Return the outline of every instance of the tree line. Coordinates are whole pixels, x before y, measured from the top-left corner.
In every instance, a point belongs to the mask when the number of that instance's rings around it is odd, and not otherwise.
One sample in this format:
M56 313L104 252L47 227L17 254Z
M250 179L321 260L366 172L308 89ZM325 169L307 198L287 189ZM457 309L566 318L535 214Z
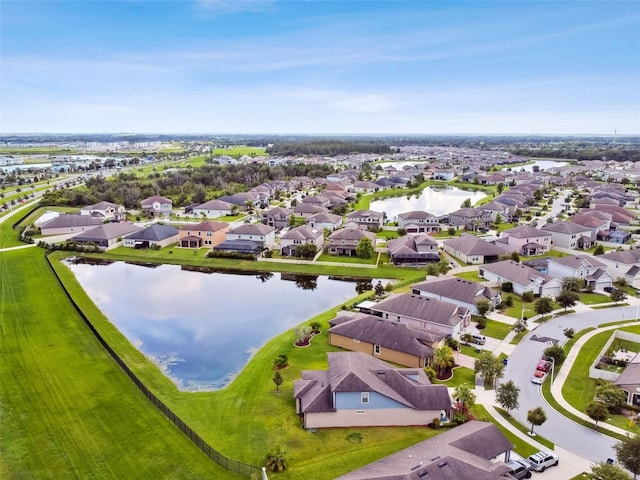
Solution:
M317 155L330 156L362 153L379 154L388 154L392 153L391 146L385 143L371 142L361 142L330 140L318 140L314 141L295 141L277 142L265 150L271 155L282 156Z

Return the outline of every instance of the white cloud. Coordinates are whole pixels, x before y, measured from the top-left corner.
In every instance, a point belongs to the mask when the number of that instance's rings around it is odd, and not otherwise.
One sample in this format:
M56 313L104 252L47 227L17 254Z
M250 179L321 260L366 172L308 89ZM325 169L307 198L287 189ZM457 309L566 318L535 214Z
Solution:
M272 7L276 0L194 0L198 8L209 13L232 14L242 12L249 12L256 13Z

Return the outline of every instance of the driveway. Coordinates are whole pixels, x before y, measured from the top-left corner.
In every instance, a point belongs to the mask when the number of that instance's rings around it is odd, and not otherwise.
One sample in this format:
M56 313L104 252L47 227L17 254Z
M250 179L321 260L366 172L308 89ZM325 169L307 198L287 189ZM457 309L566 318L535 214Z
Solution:
M577 424L558 413L549 406L542 397L539 386L530 382L530 377L545 348L555 342L564 343L566 339L563 333L563 328L572 327L577 331L606 322L635 319L637 314L637 306L630 306L579 313L558 317L540 325L527 335L511 356L502 382L512 380L520 389L519 408L511 413L524 425L530 425L527 421L527 411L542 405L547 415L547 420L543 425L536 427L534 431L565 449L583 456L594 462L601 461L615 457L612 447L617 441L592 429ZM537 341L541 336L543 341Z

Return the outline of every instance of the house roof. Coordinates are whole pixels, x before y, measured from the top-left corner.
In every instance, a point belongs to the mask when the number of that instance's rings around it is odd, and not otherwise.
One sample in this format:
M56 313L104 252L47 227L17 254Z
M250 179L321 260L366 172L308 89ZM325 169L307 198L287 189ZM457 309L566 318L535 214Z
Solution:
M481 298L492 299L496 298L499 294L499 292L483 285L456 277L451 277L447 278L439 278L411 286L413 289L439 296L443 296L449 298L462 302L473 304Z
M313 215L308 218L307 222L313 221L317 223L326 223L337 224L342 221L342 216L338 215L328 212L321 212Z
M504 249L496 245L490 243L478 237L464 232L460 237L444 241L444 244L466 255L498 256L505 253Z
M555 222L546 224L542 228L542 230L551 232L555 233L568 234L588 233L590 228L572 222L566 221L557 221Z
M101 219L88 215L62 214L47 221L40 225L41 229L54 228L63 228L95 226L101 225L103 223Z
M121 205L106 201L102 201L92 205L90 205L82 207L81 210L105 210L109 208L114 208L116 209L121 208L125 208Z
M73 237L71 239L78 241L90 242L91 241L102 241L124 236L142 229L140 227L129 222L124 222L122 223L113 223L103 224Z
M436 246L438 245L437 241L428 235L417 235L415 236L406 236L399 238L389 240L388 245L389 254L391 255L418 253L417 245L432 245ZM437 250L427 253L434 254L438 254Z
M275 227L259 223L257 224L247 224L241 225L233 229L228 232L230 234L255 235L266 235L274 231L275 231Z
M308 203L298 202L294 209L294 213L299 214L306 214L310 213L312 214L324 212L328 210L322 206L314 205Z
M231 211L234 207L234 205L228 202L218 199L214 199L196 206L192 210L227 210Z
M380 317L369 315L357 315L353 317L337 317L329 323L333 325L328 332L374 344L396 351L406 353L423 358L428 358L432 356L433 350L429 345L446 337L444 333L438 334L405 324L385 320Z
M383 218L383 213L371 210L356 210L356 211L349 213L347 216L348 219L353 219L368 218L372 217L378 219Z
M305 376L303 370L302 383L294 382L294 397L304 399L301 403L302 413L313 411L335 411L331 400L328 406L325 402L327 389L333 394L343 392L374 392L390 399L408 408L419 410L435 410L450 409L451 401L447 388L442 385L432 385L421 368L407 369L397 369L380 360L361 352L328 352L327 356L329 365L328 378L322 375ZM313 387L308 380L321 381L321 388ZM319 407L329 407L328 410L307 410ZM323 396L325 400L318 402L318 398ZM328 379L328 383L323 382Z
M493 462L492 459L512 449L512 445L496 426L488 422L470 421L432 437L338 478L338 480L417 480L421 479L438 480L457 480L461 479L488 480L502 480L509 469L503 462Z
M278 206L273 208L272 208L262 212L262 215L265 216L279 215L284 217L288 217L293 213L292 209L285 208L283 207Z
M637 354L627 365L618 378L614 382L617 386L636 387L640 386L640 354Z
M506 230L502 232L502 236L510 236L518 238L526 238L544 236L548 236L549 233L539 229L526 225L520 225L510 229Z
M405 212L398 214L398 218L401 218L406 221L408 220L429 219L438 219L434 215L425 211L420 210L414 211Z
M171 226L154 224L128 235L125 238L133 240L156 241L160 241L176 235L178 234L178 229Z
M208 221L204 221L198 223L185 225L181 225L178 230L189 231L209 231L214 232L222 230L229 227L229 223L220 222Z
M361 230L357 228L343 228L333 232L329 235L329 239L334 240L359 240L365 237L369 238L373 243L375 240L375 233Z
M155 202L159 202L161 204L172 204L171 200L161 196L151 196L141 201L141 205L144 207L145 205L149 205L149 206Z
M602 259L627 265L640 264L640 248L633 249L620 251L612 251L599 256Z
M472 218L481 217L486 215L485 211L479 208L475 208L471 207L472 208L462 208L450 213L449 215L460 216L466 218Z
M263 246L262 242L258 241L251 240L235 239L237 240L226 240L218 245L213 247L214 250L232 251L236 252L245 253L256 253L262 250Z
M600 227L606 224L607 220L600 219L595 217L591 215L581 214L576 214L570 217L570 221L579 225L587 227Z
M547 261L554 263L570 268L574 269L578 268L583 265L590 267L594 267L603 268L607 266L598 260L594 256L582 255L574 255L572 256L568 256L556 258L551 257Z
M534 282L541 284L545 284L554 279L553 278L543 274L536 270L526 265L509 260L508 260L498 262L484 265L480 269L490 272L511 282L516 285L525 286L529 285Z
M377 303L372 309L377 312L386 313L403 316L450 328L455 326L462 321L463 317L467 314L468 309L448 302L442 301L432 298L427 298L407 293L401 294L393 295Z
M323 235L323 231L321 230L313 229L306 225L302 225L297 227L290 230L280 237L281 239L302 240L314 240Z

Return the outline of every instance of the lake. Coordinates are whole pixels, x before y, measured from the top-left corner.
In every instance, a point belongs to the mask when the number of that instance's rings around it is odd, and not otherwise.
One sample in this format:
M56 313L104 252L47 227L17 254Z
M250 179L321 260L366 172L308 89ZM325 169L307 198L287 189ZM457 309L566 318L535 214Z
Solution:
M357 295L363 283L334 279L325 276L304 276L290 274L252 273L223 273L203 267L182 267L174 265L136 265L123 262L102 262L96 265L80 259L67 264L90 297L112 323L183 391L208 391L222 388L232 381L254 353L271 338ZM365 284L373 286L378 280L366 280Z
M439 187L429 186L422 190L421 194L409 197L405 196L399 196L383 199L371 201L369 209L380 212L386 212L389 221L396 221L398 213L420 210L426 211L436 216L440 216L445 215L459 209L461 204L469 197L473 206L478 200L486 197L486 193L482 191L477 191L465 190L455 187Z
M534 163L524 166L514 167L512 170L516 172L523 171L529 172L533 172L533 167L535 166L539 167L540 171L546 170L552 168L560 167L568 165L568 162L563 162L548 160L538 160Z

